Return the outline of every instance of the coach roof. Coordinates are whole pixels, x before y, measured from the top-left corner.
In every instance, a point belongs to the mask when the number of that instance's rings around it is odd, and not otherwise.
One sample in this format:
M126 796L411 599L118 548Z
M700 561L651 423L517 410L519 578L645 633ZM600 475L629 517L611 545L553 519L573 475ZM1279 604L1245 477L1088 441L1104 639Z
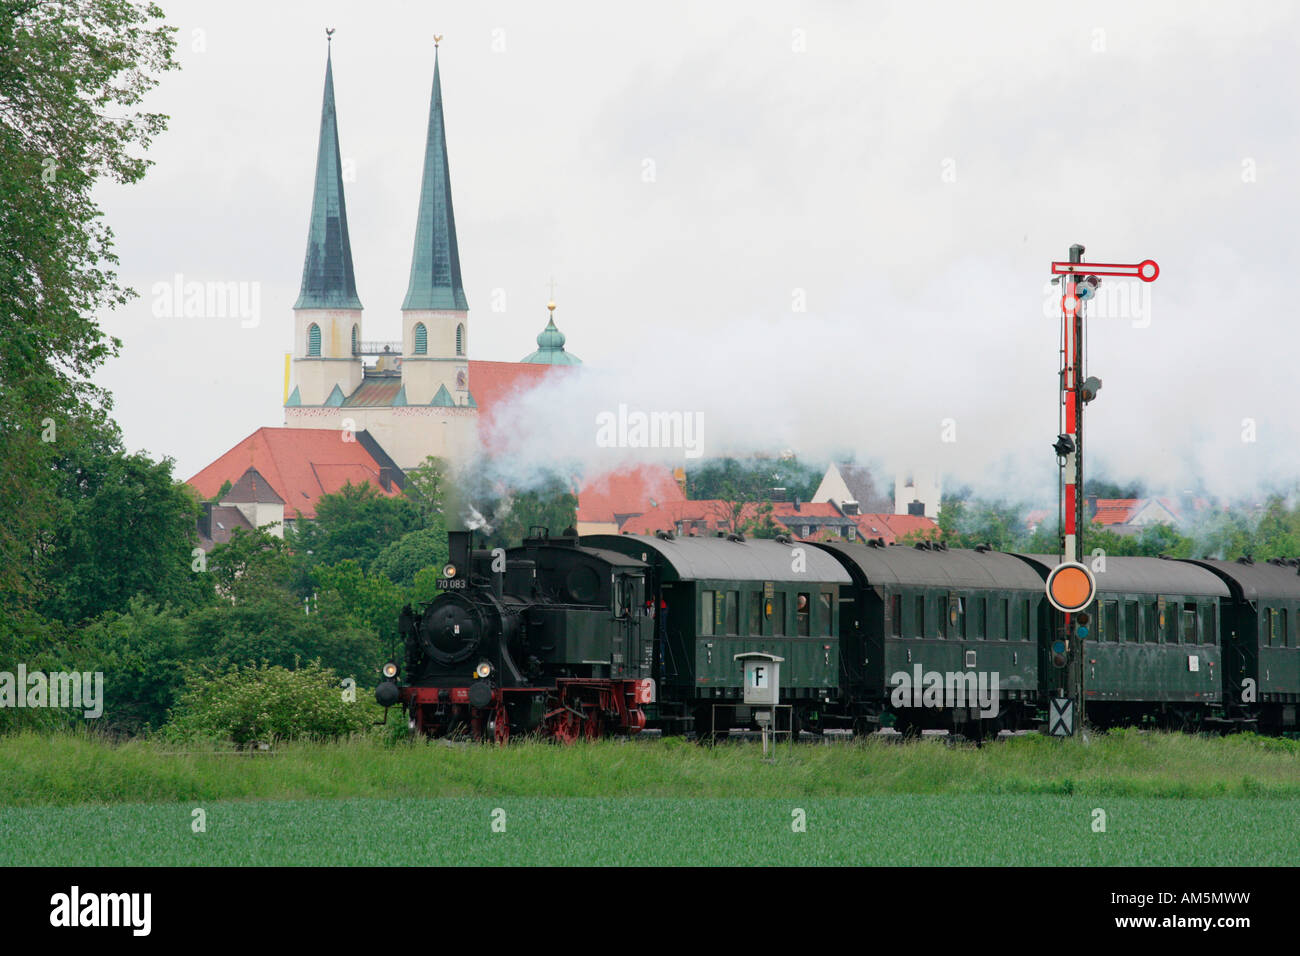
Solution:
M836 554L859 569L869 586L888 586L1028 590L1042 591L1042 578L1021 560L997 551L918 548L899 545L876 547L863 544L821 543L819 547Z
M1093 572L1099 593L1134 593L1196 595L1227 597L1229 593L1227 586L1213 573L1187 562L1170 559L1128 556L1106 556L1104 572ZM1019 557L1036 564L1046 573L1062 562L1056 555L1026 554Z
M1228 581L1235 597L1250 602L1258 600L1300 600L1300 576L1296 567L1269 563L1242 563L1211 559L1187 561L1205 568Z
M779 581L784 582L849 583L849 575L832 557L810 544L798 542L787 544L771 539L734 540L715 537L663 537L647 535L589 535L582 538L583 546L616 550L661 566L671 571L665 576L667 580ZM803 549L802 560L794 553L796 548Z

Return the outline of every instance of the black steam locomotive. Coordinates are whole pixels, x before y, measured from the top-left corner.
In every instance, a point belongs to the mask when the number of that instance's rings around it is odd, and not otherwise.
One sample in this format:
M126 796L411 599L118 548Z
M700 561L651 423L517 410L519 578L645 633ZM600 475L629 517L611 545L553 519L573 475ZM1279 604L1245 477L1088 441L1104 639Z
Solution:
M443 593L421 610L403 609L399 629L406 647L400 687L396 662L387 664L376 697L385 707L401 702L414 732L438 736L459 731L505 743L515 733L541 732L565 741L614 733L634 734L646 726L644 706L654 701L652 666L654 620L646 611L646 567L617 552L579 546L576 533L551 538L545 529L538 529L518 549L473 550L470 532L449 533L449 561L438 584Z
M463 733L504 742L514 734L535 732L567 741L657 727L668 733L723 734L754 719L744 699L739 655L762 651L782 660L777 726L791 730L947 729L973 737L1041 724L1048 697L1062 696L1065 680L1053 645L1068 637L1062 617L1045 598L1043 582L1058 559L923 543L910 547L872 541L827 543L686 535L560 535L536 528L519 548L474 551L469 533L453 532L439 598L417 610L403 610L404 663L389 662L375 695L383 706L402 705L414 732L432 735ZM1294 733L1300 699L1300 562L1190 561L1125 557L1094 566L1098 586L1084 663L1087 719L1100 726L1135 723Z

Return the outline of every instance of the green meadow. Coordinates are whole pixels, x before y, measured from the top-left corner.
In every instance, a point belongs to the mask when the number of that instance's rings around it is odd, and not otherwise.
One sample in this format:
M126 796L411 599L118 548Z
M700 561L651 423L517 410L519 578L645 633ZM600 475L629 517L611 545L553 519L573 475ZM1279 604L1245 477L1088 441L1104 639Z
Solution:
M756 743L702 747L683 740L607 741L569 746L527 742L506 747L430 742L392 744L369 738L331 744L294 743L255 753L137 741L115 744L87 735L21 735L0 739L0 865L336 865L414 862L429 864L853 864L1284 865L1300 859L1300 742L1245 736L1218 738L1120 732L1078 743L1030 736L979 747L933 741L781 745L767 761Z

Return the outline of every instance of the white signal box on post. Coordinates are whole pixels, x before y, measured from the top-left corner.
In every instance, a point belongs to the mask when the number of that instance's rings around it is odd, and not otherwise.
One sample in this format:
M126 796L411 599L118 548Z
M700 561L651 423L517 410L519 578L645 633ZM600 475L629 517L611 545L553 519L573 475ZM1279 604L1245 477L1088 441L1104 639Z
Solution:
M784 658L764 652L746 652L734 655L734 659L743 663L743 681L744 693L743 698L746 705L769 707L777 705L780 699L780 684L779 680L780 664Z

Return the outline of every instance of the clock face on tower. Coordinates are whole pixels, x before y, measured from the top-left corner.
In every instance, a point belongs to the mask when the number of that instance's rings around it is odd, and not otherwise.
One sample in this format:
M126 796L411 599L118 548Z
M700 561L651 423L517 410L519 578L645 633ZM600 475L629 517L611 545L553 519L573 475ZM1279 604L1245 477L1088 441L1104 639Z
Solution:
M463 367L458 367L456 373L456 388L463 391L467 389L467 368Z

